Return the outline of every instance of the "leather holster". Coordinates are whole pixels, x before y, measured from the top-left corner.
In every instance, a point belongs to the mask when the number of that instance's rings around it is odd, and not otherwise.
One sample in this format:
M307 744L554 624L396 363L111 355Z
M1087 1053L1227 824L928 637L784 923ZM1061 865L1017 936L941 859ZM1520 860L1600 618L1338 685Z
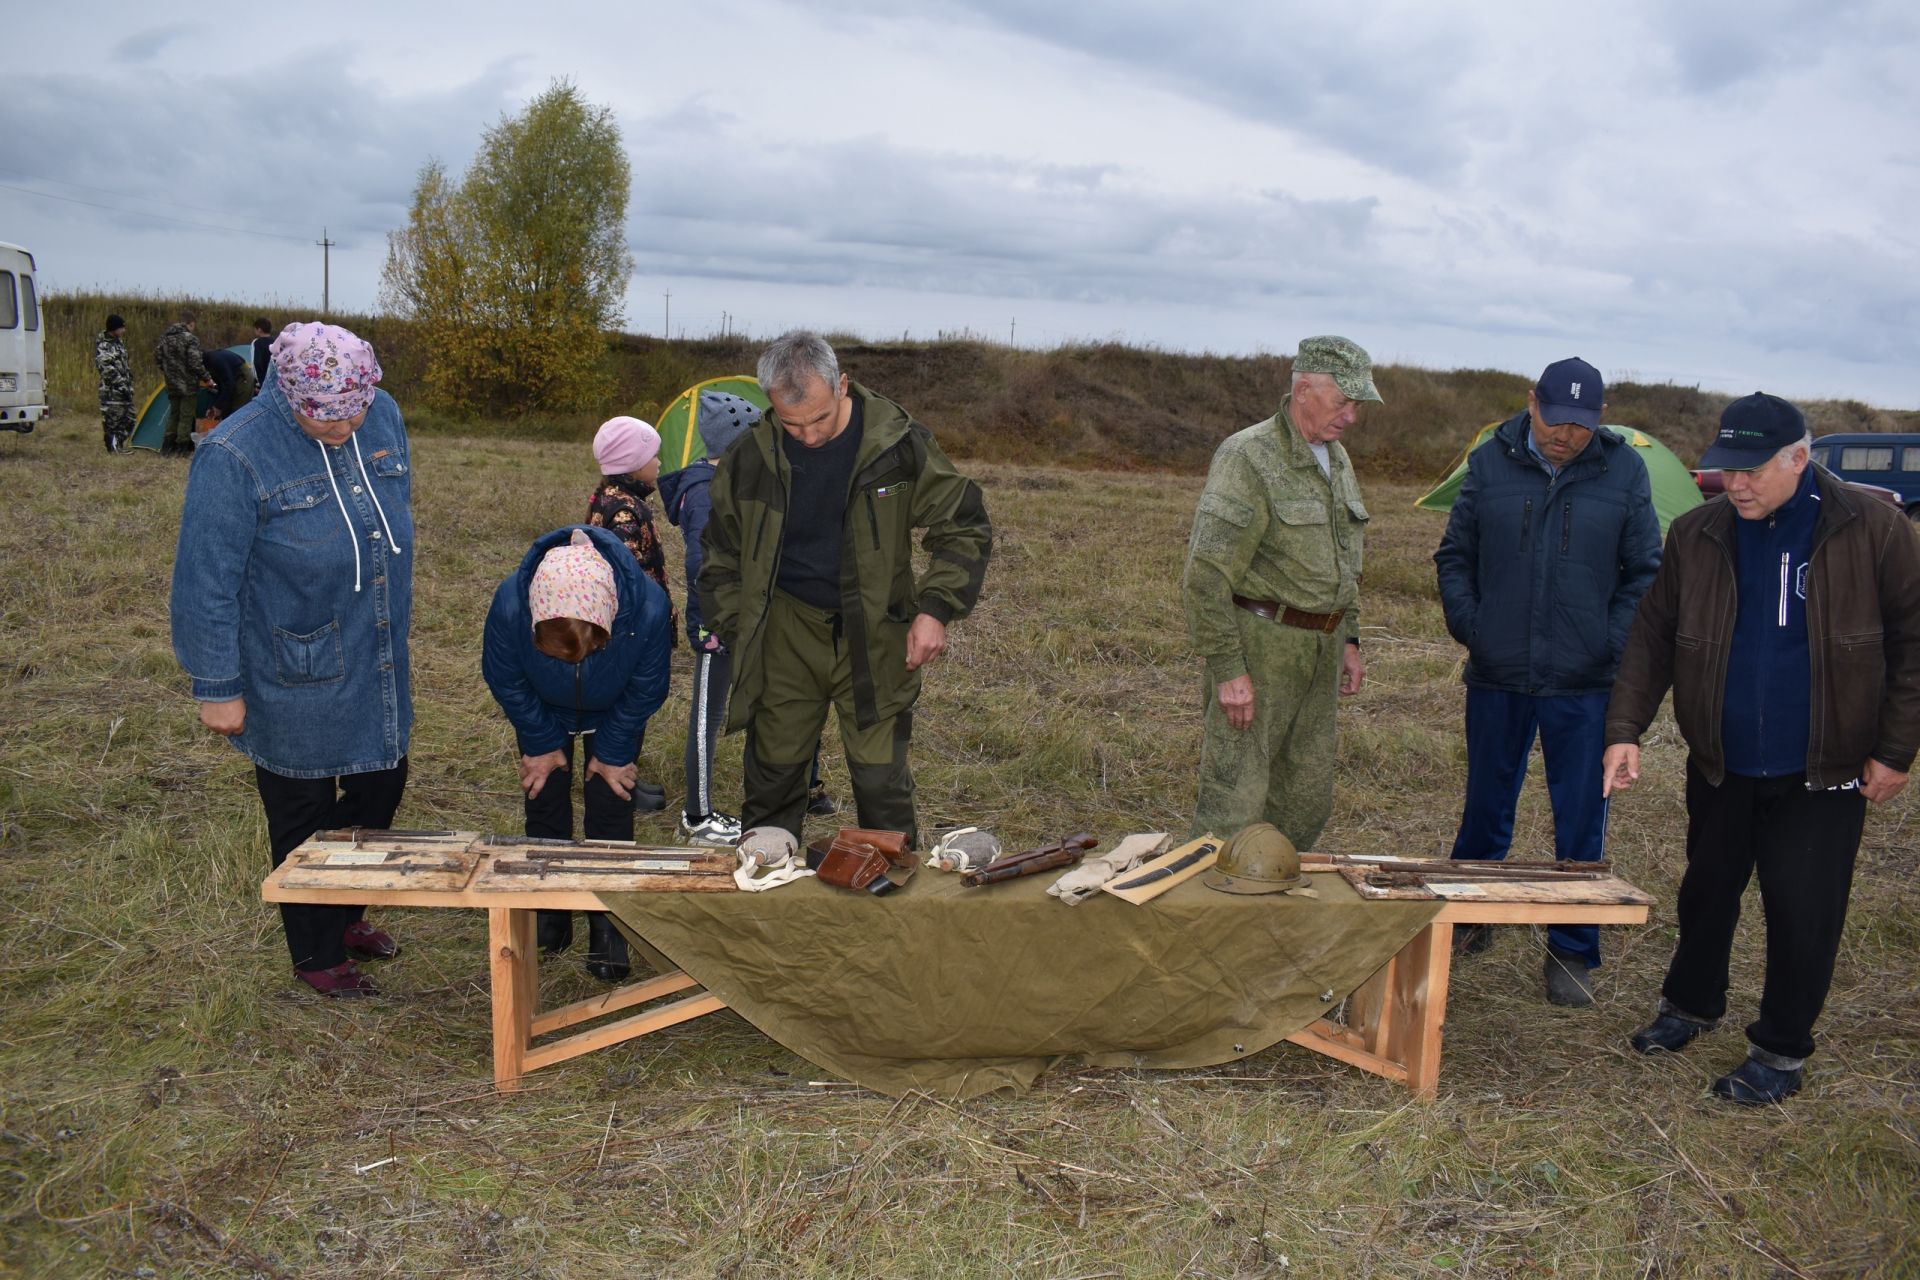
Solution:
M888 894L908 882L915 867L903 833L859 828L842 828L830 843L809 845L807 861L821 881L836 887L868 891L877 895Z

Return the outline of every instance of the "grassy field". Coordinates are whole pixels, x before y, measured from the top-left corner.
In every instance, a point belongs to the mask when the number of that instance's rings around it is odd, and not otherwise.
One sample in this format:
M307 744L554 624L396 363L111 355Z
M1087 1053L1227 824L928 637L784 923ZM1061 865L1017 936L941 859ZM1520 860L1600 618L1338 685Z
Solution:
M1025 1098L891 1100L832 1082L728 1012L543 1072L513 1096L492 1090L484 922L476 912L386 912L407 953L380 970L384 999L339 1004L293 984L275 914L258 901L265 837L244 761L199 730L167 642L166 591L185 467L150 455L107 457L84 410L27 439L0 438L0 904L0 1274L54 1277L936 1277L1913 1276L1920 1267L1920 920L1913 792L1870 819L1837 977L1805 1094L1771 1113L1729 1108L1705 1097L1706 1082L1738 1060L1758 992L1759 928L1742 926L1731 1022L1680 1057L1648 1062L1624 1047L1651 1009L1669 952L1683 822L1678 743L1664 719L1649 741L1647 778L1614 809L1612 855L1663 902L1646 928L1608 930L1597 1005L1554 1011L1540 998L1542 939L1509 929L1492 952L1456 967L1441 1098L1418 1105L1396 1087L1288 1045L1218 1069L1163 1073L1056 1070ZM1186 648L1175 586L1198 477L976 464L999 536L983 602L930 680L915 729L923 824L984 820L1014 842L1073 824L1104 832L1181 827L1193 799L1200 675ZM538 532L578 517L593 476L586 448L436 434L416 440L418 558L413 775L399 824L518 830L511 736L478 679L480 625L491 589ZM1415 485L1374 480L1365 610L1368 686L1342 709L1338 808L1323 848L1442 855L1451 836L1463 773L1457 648L1444 635L1428 560L1442 521L1410 507ZM648 738L642 768L677 800L684 680ZM1551 831L1536 777L1522 802L1518 848L1546 850ZM545 967L548 1002L595 990L575 960ZM721 795L737 794L739 747L722 744ZM830 750L829 783L844 796L845 769Z

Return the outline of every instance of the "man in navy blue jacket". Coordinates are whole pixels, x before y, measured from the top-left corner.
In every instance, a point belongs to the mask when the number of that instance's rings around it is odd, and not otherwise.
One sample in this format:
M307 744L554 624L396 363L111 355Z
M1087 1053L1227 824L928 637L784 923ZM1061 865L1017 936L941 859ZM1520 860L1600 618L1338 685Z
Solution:
M1472 455L1435 560L1448 630L1469 651L1465 667L1468 774L1463 814L1451 855L1458 859L1504 859L1510 849L1516 805L1536 733L1541 741L1559 859L1598 860L1603 854L1607 805L1591 783L1601 758L1608 696L1638 601L1658 571L1662 545L1646 467L1629 444L1600 425L1605 389L1598 370L1574 357L1549 365L1528 397L1528 409L1505 422ZM1596 925L1550 927L1546 965L1547 999L1576 1008L1592 1002L1591 970L1601 963ZM1455 947L1465 953L1491 945L1491 925L1459 927Z

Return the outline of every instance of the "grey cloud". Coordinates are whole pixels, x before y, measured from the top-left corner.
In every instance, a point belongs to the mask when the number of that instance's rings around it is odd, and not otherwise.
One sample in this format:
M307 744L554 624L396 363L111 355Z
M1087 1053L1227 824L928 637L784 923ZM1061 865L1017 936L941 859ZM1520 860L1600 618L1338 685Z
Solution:
M913 151L873 139L769 156L733 139L724 182L694 156L682 156L655 142L636 159L637 188L629 232L643 271L653 274L930 289L959 293L1080 300L1169 302L1274 289L1339 289L1342 276L1360 270L1375 206L1373 200L1311 200L1277 190L1252 198L1183 201L1133 190L1119 165L1035 165L1002 157ZM646 128L636 136L665 140L675 135Z
M1028 4L1022 0L953 0L958 8L991 25L1116 64L1151 82L1257 122L1284 128L1393 172L1428 179L1456 174L1469 156L1468 137L1494 120L1472 95L1457 92L1458 81L1478 70L1473 30L1449 9L1412 6L1365 20L1350 12L1255 4L1189 8L1142 2L1076 6ZM1369 21L1365 33L1355 33L1356 21Z
M306 49L299 58L208 80L163 79L143 85L138 110L104 110L125 88L107 75L39 73L20 76L9 129L0 138L0 168L29 176L46 193L114 207L99 216L126 231L189 224L257 234L315 238L322 225L341 243L376 241L403 222L419 165L435 155L463 165L483 129L514 103L512 63L496 63L455 89L433 94L406 94L341 73L331 50Z
M1910 6L1877 0L1836 0L1816 5L1799 0L1695 0L1686 4L1658 6L1652 10L1654 26L1664 34L1682 85L1696 93L1713 93L1750 80L1818 62L1836 51L1878 48L1911 40L1916 29Z
M109 55L117 62L135 65L152 62L172 43L205 29L200 23L182 22L153 27L134 32L113 44Z

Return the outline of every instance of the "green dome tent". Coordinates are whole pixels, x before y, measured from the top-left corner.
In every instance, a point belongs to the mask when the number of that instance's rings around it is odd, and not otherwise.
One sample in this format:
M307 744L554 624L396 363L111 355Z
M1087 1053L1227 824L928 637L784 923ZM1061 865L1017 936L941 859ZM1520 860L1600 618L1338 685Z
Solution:
M747 400L765 412L770 407L768 399L755 378L747 375L727 375L706 380L686 389L669 402L654 425L661 438L660 469L662 475L670 474L708 456L708 450L698 431L698 403L700 394L707 391L727 392Z
M1673 518L1703 501L1700 492L1687 466L1662 443L1640 430L1618 426L1603 426L1636 449L1648 472L1654 505L1663 538ZM1464 479L1469 455L1497 429L1500 423L1495 421L1481 428L1458 456L1446 476L1430 491L1417 500L1416 507L1443 512L1450 510Z

